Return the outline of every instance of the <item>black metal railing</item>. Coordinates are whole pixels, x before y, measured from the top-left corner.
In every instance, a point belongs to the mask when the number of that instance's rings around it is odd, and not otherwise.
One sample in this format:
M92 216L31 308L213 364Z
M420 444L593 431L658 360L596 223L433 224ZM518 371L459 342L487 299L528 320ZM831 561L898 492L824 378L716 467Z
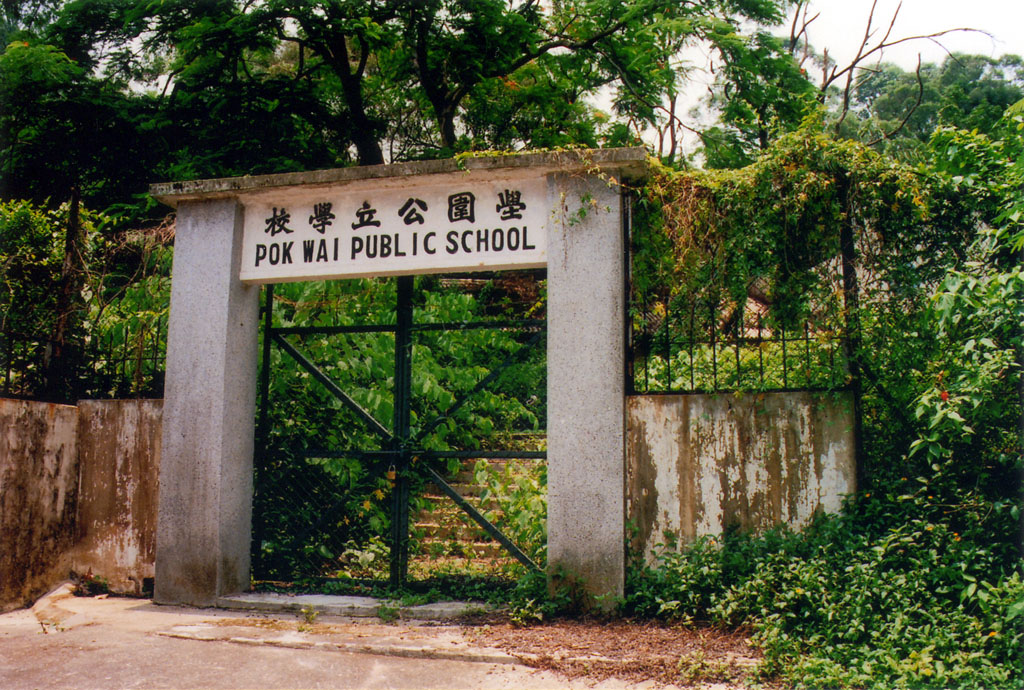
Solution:
M660 393L813 390L834 390L847 386L848 372L843 345L844 334L835 317L818 315L787 324L773 316L769 307L757 302L725 308L718 302L703 305L697 300L671 302L667 300L655 303L633 302L628 382L631 394Z
M89 398L162 397L166 351L166 321L161 319L149 328L123 328L80 334L72 341L60 346L50 338L0 331L0 396L68 403Z

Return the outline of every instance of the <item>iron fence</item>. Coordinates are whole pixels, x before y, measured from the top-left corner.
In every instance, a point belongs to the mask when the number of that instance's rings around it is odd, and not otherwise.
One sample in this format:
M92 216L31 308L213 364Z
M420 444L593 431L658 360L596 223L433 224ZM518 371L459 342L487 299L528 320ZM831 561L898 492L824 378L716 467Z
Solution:
M7 397L44 400L51 402L72 403L77 400L137 397L162 397L166 351L166 321L161 319L149 328L120 327L103 332L96 331L79 335L72 341L61 346L50 338L0 331L0 395Z
M631 329L628 383L629 393L704 393L750 391L832 390L847 387L849 374L844 347L844 333L834 312L820 313L788 325L763 302L749 301L743 304L726 304L718 300L687 299L644 301L634 299L631 308Z

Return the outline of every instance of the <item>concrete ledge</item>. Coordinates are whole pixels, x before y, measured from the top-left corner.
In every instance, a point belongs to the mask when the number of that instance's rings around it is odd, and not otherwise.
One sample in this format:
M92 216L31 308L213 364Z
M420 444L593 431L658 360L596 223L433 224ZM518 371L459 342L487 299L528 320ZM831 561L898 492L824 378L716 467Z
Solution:
M310 186L351 182L359 180L383 179L477 171L487 171L529 168L543 172L577 173L599 170L629 177L642 176L646 170L646 151L642 146L604 149L584 149L553 152L500 154L471 157L301 172L160 183L150 185L150 194L163 203L175 207L182 201L235 197L247 193L283 187Z
M521 664L518 658L500 650L472 647L461 639L451 639L439 632L427 640L413 641L400 638L384 638L360 642L346 642L329 633L283 631L247 630L242 626L235 627L200 625L177 626L169 631L163 631L156 633L164 637L212 642L225 642L253 646L266 646L302 650L302 649L416 659L430 659L497 664Z
M492 610L488 605L477 602L440 602L415 606L401 606L395 601L366 597L310 594L302 595L292 595L276 593L244 593L217 598L216 605L220 608L236 610L247 610L273 613L290 612L297 613L308 610L325 615L352 617L379 617L383 615L390 615L409 620L452 620Z

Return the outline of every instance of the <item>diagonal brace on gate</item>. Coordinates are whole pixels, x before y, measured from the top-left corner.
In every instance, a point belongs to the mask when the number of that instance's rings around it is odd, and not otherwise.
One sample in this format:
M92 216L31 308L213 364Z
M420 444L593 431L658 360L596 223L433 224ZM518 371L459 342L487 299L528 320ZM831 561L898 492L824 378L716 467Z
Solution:
M540 572L540 568L520 549L452 487L444 479L437 471L428 466L427 471L434 483L468 515L475 521L495 540L523 565L535 571Z
M268 328L272 341L276 343L335 397L360 418L392 450L354 453L367 458L376 456L378 460L370 470L371 476L379 475L388 464L388 459L399 459L399 464L406 465L411 455L410 446L420 442L474 397L497 379L510 367L524 360L526 356L546 333L538 331L521 347L511 354L492 371L417 434L415 439L400 439L348 395L326 374L278 331ZM426 471L437 486L511 555L528 568L539 572L539 567L495 526L448 484L434 468L427 466ZM314 524L307 527L304 533L310 533L329 521L344 503L340 500L327 509ZM443 457L444 453L427 451L422 454L423 459ZM416 329L429 330L450 325L424 324ZM494 326L482 323L459 324L468 328ZM280 331L294 332L309 330L291 328ZM544 453L528 453L528 455L541 457ZM456 452L460 456L473 451ZM348 326L337 330L349 330Z
M282 336L275 332L272 335L275 342L318 381L328 389L328 391L355 413L367 426L387 443L392 443L395 439L389 430L341 389L333 380L324 373L311 361Z
M545 335L544 331L538 331L524 345L509 356L484 378L479 381L471 390L461 396L446 410L427 425L416 435L414 442L421 441L471 399L486 388L509 368L525 359L533 347Z

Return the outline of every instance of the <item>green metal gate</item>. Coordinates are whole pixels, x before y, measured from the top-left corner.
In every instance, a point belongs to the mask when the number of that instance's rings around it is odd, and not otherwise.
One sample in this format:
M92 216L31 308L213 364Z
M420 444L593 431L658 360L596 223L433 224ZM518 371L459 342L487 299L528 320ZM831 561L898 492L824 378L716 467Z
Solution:
M351 501L350 489L341 478L323 469L330 458L356 460L361 464L363 479L385 481L390 488L389 583L392 588L402 587L408 579L410 497L426 480L434 483L508 553L528 568L537 569L535 563L445 480L443 461L460 458L545 460L545 451L459 448L438 449L438 431L456 419L461 410L498 382L509 369L544 355L545 319L486 319L456 322L415 322L413 275L395 278L394 322L323 326L275 325L274 285L265 287L262 311L263 331L255 469L253 569L257 579L329 579L331 568L314 565L330 563L338 548L330 545L331 533L345 533L345 505ZM443 410L414 428L412 423L414 358L414 342L420 333L468 330L488 329L517 334L518 346ZM326 367L302 350L304 340L357 334L393 334L394 344L392 387L393 403L390 427L365 409L345 389L345 383L325 371ZM289 401L273 399L270 386L274 357L293 359L307 381L340 402L339 419L305 431L307 441L295 448L272 442L272 405L287 405ZM331 444L331 424L359 425L371 439L357 447L339 447ZM302 562L298 554L290 557L279 552L283 542L313 557L314 566L290 572L269 562ZM542 378L537 393L544 395Z

